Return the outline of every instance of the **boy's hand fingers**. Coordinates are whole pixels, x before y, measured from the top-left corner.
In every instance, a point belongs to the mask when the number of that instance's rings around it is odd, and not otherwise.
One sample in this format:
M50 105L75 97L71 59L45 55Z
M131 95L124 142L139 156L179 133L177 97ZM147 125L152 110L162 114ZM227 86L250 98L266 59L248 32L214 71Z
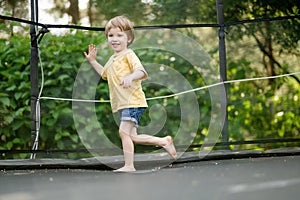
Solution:
M89 50L96 50L96 48L97 50L96 45L91 44L90 46L89 44Z
M127 86L124 80L121 80L120 82L120 86L123 86L123 88L127 88Z
M123 80L120 84L121 87L122 85L124 89L125 87L125 89L131 87L131 84L130 83Z

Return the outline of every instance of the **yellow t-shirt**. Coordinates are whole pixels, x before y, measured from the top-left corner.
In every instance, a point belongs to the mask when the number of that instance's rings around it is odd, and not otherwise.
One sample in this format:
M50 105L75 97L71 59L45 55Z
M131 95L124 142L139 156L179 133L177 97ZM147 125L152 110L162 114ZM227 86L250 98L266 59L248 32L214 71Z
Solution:
M103 79L108 81L108 84L110 92L110 101L113 113L118 111L118 110L126 108L141 107L148 107L146 100L145 95L142 89L141 82L143 80L133 80L131 87L127 88L123 88L123 86L120 86L120 82L121 78L133 73L134 71L139 70L143 71L145 74L145 80L148 75L141 63L139 59L136 55L130 48L125 51L115 55L111 56L107 63L105 65L101 75Z

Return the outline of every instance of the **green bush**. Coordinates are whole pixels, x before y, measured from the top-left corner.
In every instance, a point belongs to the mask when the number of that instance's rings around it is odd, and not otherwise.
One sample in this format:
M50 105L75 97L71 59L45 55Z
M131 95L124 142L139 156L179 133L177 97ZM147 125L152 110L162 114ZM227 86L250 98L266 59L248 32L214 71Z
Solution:
M228 92L229 102L229 128L230 140L235 141L271 138L298 137L300 128L299 117L300 94L298 85L290 79L284 80L280 79L277 88L269 88L268 84L264 82L230 84ZM30 92L30 39L28 35L15 35L5 39L0 39L0 79L0 150L31 150ZM86 73L85 79L78 83L92 87L87 90L77 97L84 98L89 96L90 89L92 93L96 87L95 100L109 99L107 84L99 78L95 71L86 63L83 52L87 50L88 44L93 43L99 45L99 60L106 61L112 52L105 48L105 38L102 32L88 32L71 30L69 34L61 35L54 35L47 33L39 46L41 61L44 73L44 87L42 93L42 97L72 98L75 81L80 69L82 73ZM42 98L40 102L41 106L41 122L39 142L39 148L45 150L76 150L85 148L77 132L78 128L82 129L90 139L96 141L101 134L105 134L115 145L121 146L117 126L108 103L95 103L96 116L104 133L97 133L97 125L89 123L89 115L85 116L89 111L86 103L77 104L81 107L72 107L72 101L61 101ZM194 66L183 58L171 53L153 49L141 49L137 51L143 63L158 63L173 68L184 76L194 88L205 85L203 79ZM175 136L181 120L180 106L176 97L167 99L149 101L149 106L158 104L164 107L168 115L166 123L158 135L160 136L169 135ZM200 115L198 133L192 133L194 137L193 144L201 144L206 136L211 117L211 100L208 90L196 91L199 107ZM249 72L249 62L245 60L232 61L228 60L228 76L232 79L238 79L245 78ZM147 97L154 97L173 93L166 88L161 86L151 84L143 86ZM83 114L79 120L77 128L74 123L73 109L81 109ZM3 154L1 159L29 157L27 154ZM44 156L76 158L87 155L76 153L63 155L46 155ZM142 120L142 125L149 123L148 109ZM41 67L39 63L39 85L41 89ZM162 116L152 116L154 120L160 120ZM266 148L278 147L278 144L266 146ZM187 116L186 120L194 121ZM288 146L280 143L280 147ZM98 83L90 82L97 79ZM192 106L187 103L183 106ZM260 148L260 146L254 146L253 148ZM241 146L246 149L251 147ZM172 85L172 80L168 80Z

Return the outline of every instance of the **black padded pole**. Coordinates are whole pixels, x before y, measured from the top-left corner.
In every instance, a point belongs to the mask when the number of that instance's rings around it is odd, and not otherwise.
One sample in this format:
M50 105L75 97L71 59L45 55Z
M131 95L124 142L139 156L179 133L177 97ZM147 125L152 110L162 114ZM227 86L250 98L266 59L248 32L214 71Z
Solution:
M224 11L223 0L216 0L217 14L218 20L218 24L221 25L219 29L219 53L220 73L220 77L221 81L226 81L227 79L226 66L226 53L225 36L224 23L225 25L224 18ZM224 84L225 90L222 90L221 99L222 119L224 119L224 124L222 130L222 142L228 142L229 138L228 129L228 120L227 99L227 88L226 84ZM228 149L228 146L224 148Z
M30 25L31 44L30 59L30 71L31 91L31 104L30 102L31 110L31 127L32 145L34 145L35 140L37 133L36 128L37 130L37 118L36 109L38 94L38 46L37 33L36 26L34 25ZM38 20L38 0L31 0L31 21L33 21L37 22Z

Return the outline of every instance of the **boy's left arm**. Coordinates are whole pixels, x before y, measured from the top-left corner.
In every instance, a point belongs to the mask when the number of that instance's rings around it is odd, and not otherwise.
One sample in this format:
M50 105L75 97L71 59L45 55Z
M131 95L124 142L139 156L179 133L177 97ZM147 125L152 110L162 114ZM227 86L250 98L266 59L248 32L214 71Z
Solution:
M129 88L134 80L140 80L144 79L143 80L147 78L148 76L148 75L144 68L139 68L137 69L131 74L122 78L120 82L120 85L124 87L125 88Z

